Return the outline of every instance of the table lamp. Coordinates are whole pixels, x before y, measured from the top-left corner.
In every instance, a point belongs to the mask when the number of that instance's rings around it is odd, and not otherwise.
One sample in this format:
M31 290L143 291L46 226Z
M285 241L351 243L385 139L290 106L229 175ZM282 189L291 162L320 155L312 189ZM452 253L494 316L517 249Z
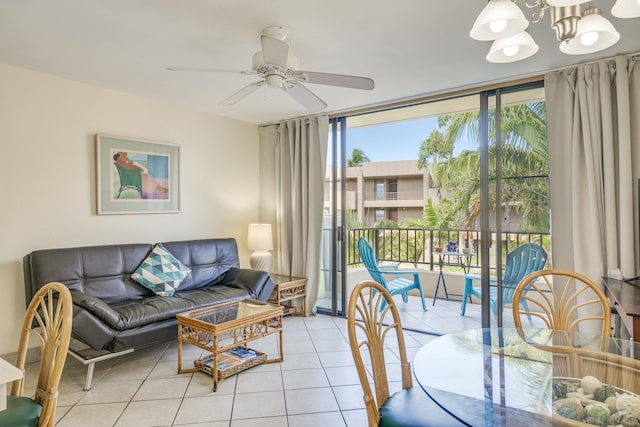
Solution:
M269 251L273 249L273 244L271 224L249 224L247 244L248 249L253 251L250 257L250 264L252 269L261 270L268 272L270 271L272 260L272 256Z

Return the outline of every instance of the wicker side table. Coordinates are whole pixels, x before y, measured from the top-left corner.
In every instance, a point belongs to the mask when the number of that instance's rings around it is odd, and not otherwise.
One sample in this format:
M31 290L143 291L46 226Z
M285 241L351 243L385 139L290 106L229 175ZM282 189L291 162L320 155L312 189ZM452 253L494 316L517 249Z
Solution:
M298 315L305 316L306 300L306 290L307 278L303 278L276 274L270 274L271 278L275 281L276 285L268 301L274 304L281 305L284 307L284 315ZM302 310L298 310L295 306L286 303L296 299L302 299Z

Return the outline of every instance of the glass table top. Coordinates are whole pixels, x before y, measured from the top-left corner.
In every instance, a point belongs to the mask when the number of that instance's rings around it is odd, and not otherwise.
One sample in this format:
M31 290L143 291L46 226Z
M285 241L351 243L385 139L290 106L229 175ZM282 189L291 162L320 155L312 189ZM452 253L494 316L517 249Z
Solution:
M429 395L447 410L468 424L476 426L503 425L524 425L535 420L535 425L548 425L557 424L552 404L560 398L554 393L561 378L569 378L579 380L586 376L596 376L603 383L618 387L635 394L640 392L640 361L631 358L635 354L640 355L640 348L628 341L594 335L586 333L566 334L531 328L524 330L525 340L515 328L494 328L469 330L439 337L424 345L416 355L413 366L419 384Z

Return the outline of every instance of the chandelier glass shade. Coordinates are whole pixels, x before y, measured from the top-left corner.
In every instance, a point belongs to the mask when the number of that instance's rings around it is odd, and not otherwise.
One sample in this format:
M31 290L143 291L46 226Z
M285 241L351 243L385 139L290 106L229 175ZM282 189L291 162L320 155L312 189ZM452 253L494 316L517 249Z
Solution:
M509 37L498 39L494 41L486 58L489 62L502 63L512 62L529 57L536 53L539 48L532 37L525 31L524 31Z
M550 9L551 25L556 31L557 38L560 42L560 51L567 54L577 55L591 53L603 50L613 45L621 38L611 22L604 17L599 9L591 5L591 1L585 0L524 0L525 6L530 9L538 8L531 15L531 21L536 24L544 17L546 9ZM525 31L529 25L529 21L514 0L490 0L478 16L469 34L471 38L483 41L495 40L486 58L488 62L502 63L513 62L527 58L535 54L540 49L533 38ZM640 0L617 0L611 11L615 17L630 18L640 16ZM582 3L590 3L585 7L581 7Z
M640 0L617 0L611 10L612 16L619 18L633 18L640 17Z

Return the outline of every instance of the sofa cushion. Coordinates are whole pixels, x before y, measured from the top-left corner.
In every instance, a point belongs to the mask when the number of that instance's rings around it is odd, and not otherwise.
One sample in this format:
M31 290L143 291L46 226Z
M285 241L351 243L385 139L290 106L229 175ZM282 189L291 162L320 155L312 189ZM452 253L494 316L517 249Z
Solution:
M24 257L24 272L26 296L26 304L28 304L37 291L48 282L56 281L64 283L69 289L84 293L101 299L108 304L129 299L138 299L153 295L153 292L131 279L131 275L151 251L154 246L149 244L127 244L123 245L110 245L87 247L55 249L47 249L32 252Z
M237 245L235 239L229 238L222 239L207 239L186 241L166 242L162 242L162 245L184 264L191 269L191 274L187 276L180 286L181 291L208 287L218 285L221 279L229 270L240 268Z
M156 294L160 296L172 296L180 284L191 271L190 269L174 256L161 244L157 244L151 252L132 275L131 278L142 285L150 289Z
M246 299L250 297L246 290L223 287L208 288L176 292L174 296L169 298L157 296L148 297L141 300L132 300L111 305L110 310L116 315L112 316L103 316L104 321L112 328L120 331L134 328L174 317L178 314L189 310L229 301Z

